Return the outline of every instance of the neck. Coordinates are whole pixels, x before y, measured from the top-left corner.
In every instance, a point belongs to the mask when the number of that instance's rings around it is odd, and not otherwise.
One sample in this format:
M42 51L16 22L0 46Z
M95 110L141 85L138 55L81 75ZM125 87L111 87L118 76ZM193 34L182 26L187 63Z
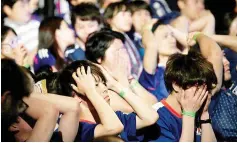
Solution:
M178 96L177 93L173 92L167 97L166 101L175 111L181 115L182 113L181 106L179 102L177 101L176 97Z
M65 43L61 41L58 41L58 52L60 57L63 58L64 58L64 51L66 50L67 46L70 46Z
M164 65L166 68L166 64L168 60L169 56L167 56L159 55L159 64Z
M76 41L80 48L84 51L85 51L85 43L81 42L83 41L78 38L76 38Z

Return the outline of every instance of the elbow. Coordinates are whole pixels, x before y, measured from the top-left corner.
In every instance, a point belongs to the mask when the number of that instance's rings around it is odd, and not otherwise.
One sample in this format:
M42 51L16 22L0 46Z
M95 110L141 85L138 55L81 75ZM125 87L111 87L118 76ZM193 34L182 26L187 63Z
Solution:
M105 128L105 132L106 132L110 135L116 135L122 132L124 128L123 124L119 121L119 123L118 124L114 124L110 126L106 127Z
M159 117L159 115L158 114L155 110L154 113L153 113L148 116L150 117L146 119L146 126L148 126L152 125L156 123ZM153 110L153 109L152 108L152 110Z

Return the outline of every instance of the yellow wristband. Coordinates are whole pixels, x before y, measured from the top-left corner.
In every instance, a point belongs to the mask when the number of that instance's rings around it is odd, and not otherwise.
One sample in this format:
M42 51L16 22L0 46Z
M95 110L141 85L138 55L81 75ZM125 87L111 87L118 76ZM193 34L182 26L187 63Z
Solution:
M196 41L198 36L202 34L203 33L199 32L195 34L194 35L192 39L195 41Z

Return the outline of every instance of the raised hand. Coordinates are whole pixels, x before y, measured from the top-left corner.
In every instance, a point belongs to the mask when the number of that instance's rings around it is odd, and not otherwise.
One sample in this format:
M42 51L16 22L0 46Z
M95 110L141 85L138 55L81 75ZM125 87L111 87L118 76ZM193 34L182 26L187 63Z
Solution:
M73 84L71 84L72 88L77 92L81 94L86 96L87 95L86 93L92 90L95 90L95 80L91 73L91 68L89 67L87 67L87 72L85 72L85 68L82 66L77 69L77 72L74 72L72 75L72 76L75 81L77 85L77 86Z
M181 98L181 104L183 111L189 112L193 112L196 113L200 108L207 97L208 95L208 91L205 89L207 88L206 85L204 85L197 87L198 86L194 86L188 89L182 91Z

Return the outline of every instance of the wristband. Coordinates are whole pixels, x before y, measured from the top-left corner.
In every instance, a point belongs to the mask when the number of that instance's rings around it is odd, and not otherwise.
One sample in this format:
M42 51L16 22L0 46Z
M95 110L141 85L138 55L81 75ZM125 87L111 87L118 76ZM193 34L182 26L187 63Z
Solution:
M126 93L127 89L123 89L125 90L121 90L119 93L120 97L124 98L124 97Z
M195 34L194 35L192 39L195 41L196 41L198 36L203 33L200 32Z
M196 118L195 117L196 113L194 112L182 111L182 114L188 116Z
M25 64L24 67L28 69L30 66L29 64Z
M135 80L135 79L131 81L130 87L133 89L139 84L137 80ZM134 81L134 82L133 83L133 81Z
M204 124L209 123L211 124L211 119L206 119L208 120L200 120L200 124Z

